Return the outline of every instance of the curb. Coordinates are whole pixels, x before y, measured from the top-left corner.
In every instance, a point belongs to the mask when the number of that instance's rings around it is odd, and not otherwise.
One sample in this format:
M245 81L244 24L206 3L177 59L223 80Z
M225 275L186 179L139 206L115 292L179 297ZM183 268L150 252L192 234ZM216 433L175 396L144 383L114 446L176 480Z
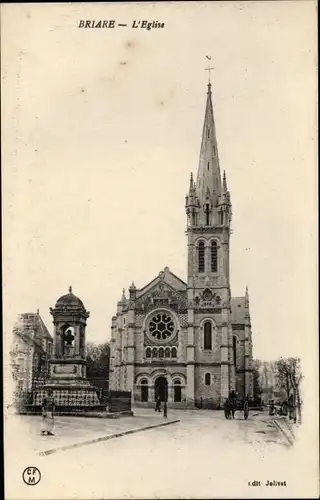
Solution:
M296 436L294 432L287 419L283 421L286 423L285 424L291 435L294 440L296 439Z
M283 430L282 426L280 425L278 421L274 420L273 421L274 425L278 428L277 429L281 431L281 432L284 436L290 445L291 446L293 446L294 442L293 438L289 437L287 433Z
M166 422L159 423L161 424L151 425L135 429L124 431L109 435L97 438L82 442L51 449L37 453L39 454L37 455L44 456L50 455L59 451L64 451L69 449L76 448L87 445L105 441L121 437L127 435L136 433L172 424L180 422L180 419L170 421Z

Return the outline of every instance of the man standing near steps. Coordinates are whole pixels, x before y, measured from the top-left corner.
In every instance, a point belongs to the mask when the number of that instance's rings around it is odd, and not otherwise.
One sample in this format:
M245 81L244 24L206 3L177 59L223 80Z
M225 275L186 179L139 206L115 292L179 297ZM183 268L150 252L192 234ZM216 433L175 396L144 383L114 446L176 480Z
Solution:
M42 426L41 435L45 435L53 436L54 422L54 417L55 405L52 390L48 389L46 395L43 400L42 405Z

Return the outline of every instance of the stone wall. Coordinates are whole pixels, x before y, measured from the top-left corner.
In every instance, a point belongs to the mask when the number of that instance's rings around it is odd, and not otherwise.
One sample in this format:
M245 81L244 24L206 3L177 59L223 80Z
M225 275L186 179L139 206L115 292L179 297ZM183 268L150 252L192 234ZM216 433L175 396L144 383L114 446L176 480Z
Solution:
M195 398L197 401L201 399L205 400L209 400L216 404L220 404L221 372L220 366L201 365L203 366L195 366ZM210 375L211 381L210 385L205 385L205 376L208 372Z

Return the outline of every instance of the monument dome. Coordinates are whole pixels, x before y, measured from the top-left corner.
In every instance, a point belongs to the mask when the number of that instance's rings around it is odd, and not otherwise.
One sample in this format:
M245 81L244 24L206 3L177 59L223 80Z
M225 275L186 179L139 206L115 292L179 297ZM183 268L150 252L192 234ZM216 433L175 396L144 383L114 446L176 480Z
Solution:
M72 288L70 285L69 289L69 293L60 297L57 301L56 303L56 307L66 306L79 307L84 308L84 304L83 303L77 296L72 293Z

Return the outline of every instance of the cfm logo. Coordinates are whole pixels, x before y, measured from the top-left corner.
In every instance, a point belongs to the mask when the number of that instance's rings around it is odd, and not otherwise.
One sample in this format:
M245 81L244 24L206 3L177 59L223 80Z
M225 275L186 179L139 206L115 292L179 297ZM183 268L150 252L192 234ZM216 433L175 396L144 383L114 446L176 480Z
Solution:
M41 479L41 475L40 471L37 467L31 466L26 468L23 472L22 477L25 484L30 485L35 485L39 483Z

